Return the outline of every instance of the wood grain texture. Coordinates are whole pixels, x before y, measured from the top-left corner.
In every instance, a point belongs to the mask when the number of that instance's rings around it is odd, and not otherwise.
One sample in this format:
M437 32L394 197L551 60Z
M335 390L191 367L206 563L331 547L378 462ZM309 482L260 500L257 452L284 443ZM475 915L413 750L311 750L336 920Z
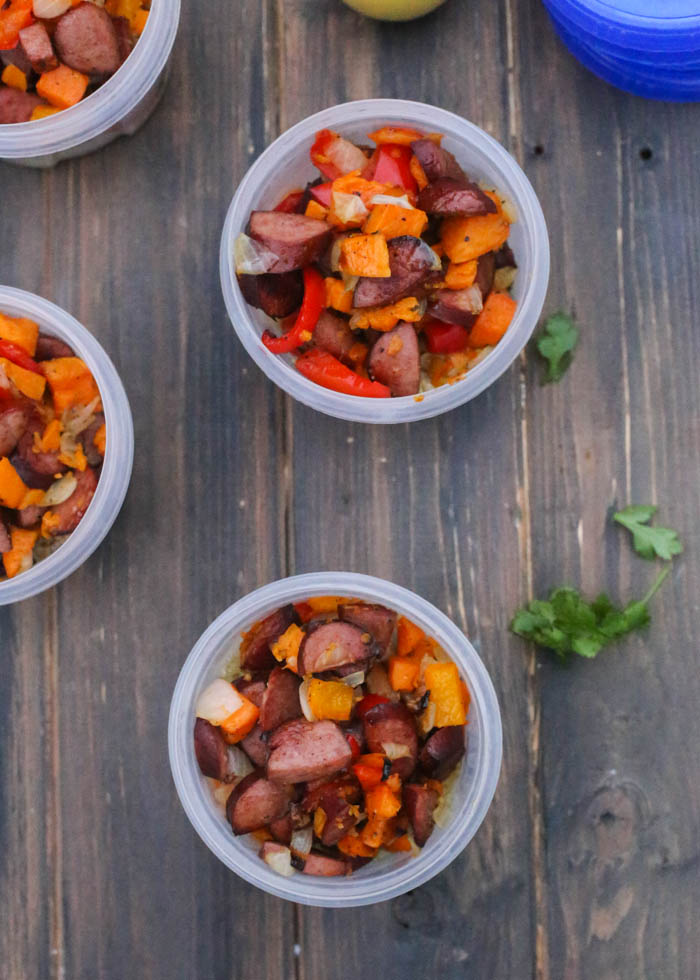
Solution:
M211 4L209 16L186 4L164 102L137 136L43 174L0 165L3 226L0 279L58 301L95 332L121 371L135 416L136 458L130 494L112 533L82 569L51 593L0 612L0 894L0 973L9 980L192 980L344 980L353 975L398 978L699 980L698 892L700 684L695 664L699 585L697 511L700 429L695 311L700 303L696 107L650 104L614 91L579 68L555 39L539 0L455 0L413 25L382 25L360 18L336 0L248 0ZM418 591L449 614L473 639L493 677L504 718L504 768L494 803L475 840L450 868L420 890L380 906L343 912L298 908L264 895L226 871L196 838L177 801L168 770L165 731L170 694L183 658L204 627L236 597L283 574L339 567L384 576ZM475 402L441 419L385 429L327 419L279 394L248 358L227 322L218 282L218 238L232 190L252 159L286 126L334 102L383 94L442 104L483 126L519 157L539 193L549 224L553 262L548 309L573 309L583 330L574 366L560 385L541 389L533 356L524 359ZM655 569L633 555L624 531L605 522L610 508L632 502L659 502L665 522L682 530L687 550L655 604L652 630L589 662L562 669L508 634L508 619L521 601L565 581L622 598L643 593Z

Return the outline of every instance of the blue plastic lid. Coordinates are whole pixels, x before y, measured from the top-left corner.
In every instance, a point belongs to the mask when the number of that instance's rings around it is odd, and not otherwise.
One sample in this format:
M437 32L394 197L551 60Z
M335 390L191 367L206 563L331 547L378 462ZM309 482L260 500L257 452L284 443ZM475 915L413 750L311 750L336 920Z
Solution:
M691 51L700 49L700 0L549 0L547 6L572 27L586 30L603 40L640 50ZM658 12L663 6L663 13Z

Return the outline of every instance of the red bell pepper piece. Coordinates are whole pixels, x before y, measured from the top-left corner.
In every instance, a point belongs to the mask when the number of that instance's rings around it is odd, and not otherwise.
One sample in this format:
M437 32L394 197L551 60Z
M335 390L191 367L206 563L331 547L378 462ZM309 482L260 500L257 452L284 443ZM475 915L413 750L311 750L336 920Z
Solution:
M291 213L296 213L298 210L305 193L305 190L298 190L289 193L278 203L274 210L278 212Z
M388 703L390 699L385 696L377 694L368 694L360 700L356 707L356 712L361 719L370 710L379 704Z
M469 330L462 325L445 323L437 321L431 321L423 326L423 333L425 337L428 351L435 354L448 354L458 352L466 349L469 338Z
M16 364L18 366L38 374L42 374L39 364L32 359L21 347L14 343L6 340L0 340L0 357L4 357Z
M325 129L317 132L315 141L312 146L310 152L311 161L321 172L326 177L331 181L341 175L339 169L326 156L329 147L339 136L330 130Z
M330 208L332 197L332 181L327 182L316 185L310 188L310 194L316 201L326 208Z
M356 738L352 734L348 734L347 737L348 744L350 745L351 750L353 759L357 759L361 754L361 748Z
M33 23L35 19L32 10L33 5L32 0L9 0L9 2L0 6L0 50L8 50L14 48L19 39L19 31Z
M301 308L293 326L285 335L278 337L272 334L269 330L265 330L261 340L268 350L275 354L289 353L310 340L321 312L325 306L325 285L323 276L314 268L310 266L303 269L304 294Z
M381 767L371 766L364 763L357 763L351 766L356 777L360 783L364 791L372 789L380 785L382 781L382 776L383 770Z
M351 369L347 367L338 359L329 353L318 348L314 348L298 356L296 366L303 376L323 387L345 394L366 397L381 398L390 397L390 389L386 386L363 377Z
M404 188L407 192L416 192L417 184L410 169L411 159L413 154L410 146L404 146L396 144L382 144L376 151L376 158L372 179L380 183Z

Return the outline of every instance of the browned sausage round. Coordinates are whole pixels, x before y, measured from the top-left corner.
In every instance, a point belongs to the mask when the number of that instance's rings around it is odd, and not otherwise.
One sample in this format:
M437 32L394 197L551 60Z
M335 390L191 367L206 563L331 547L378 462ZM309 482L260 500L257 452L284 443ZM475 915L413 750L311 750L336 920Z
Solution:
M303 873L316 876L324 876L322 877L345 875L349 873L350 867L347 861L312 852L307 857L304 864Z
M306 636L301 645L299 656L299 669L301 674L324 672L348 665L365 663L375 652L371 636L359 627L349 623L334 620L319 626Z
M451 177L440 177L421 190L418 199L418 207L427 213L440 216L473 216L497 212L496 204L474 183L463 179L455 179Z
M475 283L479 287L484 301L492 289L493 285L495 269L495 252L489 252L479 258Z
M267 766L268 777L275 782L288 784L331 776L347 767L352 757L351 749L340 728L333 722L327 720L312 722L301 719L289 722L276 730L269 739L270 755Z
M428 180L432 182L444 177L449 177L455 179L465 179L466 175L454 156L446 150L429 139L423 138L412 143L411 148L418 159Z
M292 792L290 787L270 782L261 770L256 770L240 781L234 788L227 801L226 813L235 835L240 835L261 829L284 816L288 810Z
M121 63L120 51L116 32L110 16L104 9L86 1L74 7L61 16L56 25L53 41L61 61L75 70L93 77L107 77L116 72Z
M11 464L25 484L31 489L40 489L45 490L53 484L54 480L53 475L49 474L41 474L32 469L16 451L10 457Z
M195 753L200 770L205 776L225 782L232 782L235 776L231 763L229 748L220 729L201 718L197 718L195 725L194 734Z
M325 222L299 214L273 211L255 211L251 213L248 229L249 235L278 257L277 260L268 271L275 273L287 272L303 268L317 259L328 245L331 235L331 229Z
M422 770L431 777L439 780L443 779L454 769L465 754L465 726L446 726L438 729L428 738L421 751L419 758Z
M271 669L276 663L269 646L278 639L295 620L295 613L293 605L289 604L271 614L250 631L241 644L241 669L256 670L262 670Z
M479 286L475 285L459 290L440 289L436 291L435 299L429 304L429 313L435 318L447 323L458 324L467 327L472 326L483 307L482 295Z
M418 393L420 382L420 355L416 331L410 323L400 322L396 327L382 335L373 346L369 356L368 369L372 378L388 386L393 396L406 396Z
M0 512L0 554L3 554L11 550L11 539L9 525L5 520L2 514Z
M52 44L51 39L43 22L39 21L19 31L20 44L34 71L39 74L55 69L59 63Z
M436 791L419 785L409 784L403 788L403 804L412 827L415 841L419 847L423 847L431 834L434 826L433 813L437 805L439 797Z
M68 468L59 461L59 451L37 452L34 448L34 437L36 433L39 437L43 433L46 422L36 411L31 417L27 426L18 444L17 449L18 454L30 469L43 476L52 476L57 473L64 473Z
M33 110L38 106L47 104L36 95L0 85L0 124L16 123L29 121Z
M82 446L88 462L90 466L97 467L101 465L103 461L102 455L95 444L94 437L105 422L105 416L101 413L96 413L94 421L77 436Z
M315 345L327 351L342 361L352 365L352 361L348 357L349 351L357 343L357 339L346 320L326 309L320 315L313 332L313 341Z
M422 239L406 235L391 239L388 243L389 260L391 275L385 278L371 277L361 277L354 290L353 305L357 308L381 306L396 302L401 299L416 294L432 272L435 261L435 253Z
M40 333L38 339L34 359L40 361L63 357L75 356L73 349L66 343L58 338L46 334Z
M380 655L384 653L388 647L393 635L398 615L392 610L378 604L345 603L338 606L338 614L340 619L351 623L370 633L380 650Z
M370 753L379 753L387 755L389 747L403 749L406 754L393 760L392 771L397 772L403 781L407 779L415 768L418 752L418 739L414 716L408 708L402 703L387 702L378 704L366 712L363 717L365 736Z
M14 403L0 409L0 457L10 455L13 451L26 430L31 416L31 407L24 403Z
M301 274L297 271L285 273L270 273L258 275L238 275L238 282L245 300L251 305L262 310L269 316L276 318L283 318L292 313L300 307L303 296L303 284Z
M300 717L302 713L299 695L300 680L291 670L278 666L271 671L261 703L259 721L261 729L265 732L271 731L286 722Z
M278 819L271 822L269 826L270 833L272 834L276 841L285 845L290 844L293 831L292 816L288 813Z
M233 683L237 690L259 708L261 707L263 697L266 687L265 681L261 680L246 680L243 678L238 678Z
M252 730L240 741L239 745L254 764L256 767L265 767L269 756L269 749L266 736L259 724L256 724Z
M57 526L52 530L52 534L64 534L75 530L85 514L97 488L98 480L95 471L87 466L83 472L75 471L77 486L73 493L66 501L51 508L52 513L59 519Z

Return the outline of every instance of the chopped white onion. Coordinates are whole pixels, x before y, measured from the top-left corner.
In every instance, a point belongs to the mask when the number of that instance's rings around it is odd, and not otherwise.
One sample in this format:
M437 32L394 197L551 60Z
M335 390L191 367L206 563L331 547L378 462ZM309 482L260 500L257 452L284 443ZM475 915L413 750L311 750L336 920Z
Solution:
M33 552L28 552L22 557L18 574L29 570L33 565L34 561Z
M493 287L496 292L506 292L511 288L516 278L517 272L517 268L513 266L506 266L495 271L494 278Z
M483 295L479 286L474 283L472 286L468 287L466 291L469 304L469 312L476 315L482 312L483 308Z
M504 216L510 224L517 222L518 218L517 210L513 202L508 198L501 198L501 209Z
M279 257L264 246L244 233L240 233L237 237L234 244L234 259L236 274L257 275L269 272L278 261Z
M204 719L215 725L220 725L223 721L240 708L243 704L242 698L233 686L225 680L218 678L209 685L200 695L196 704L196 716Z
M341 245L342 239L346 236L341 236L336 238L332 245L330 257L330 265L333 272L338 272L340 268Z
M353 291L355 288L359 280L359 276L353 275L348 274L343 272L342 277L344 285L346 291Z
M408 210L416 210L409 200L406 194L398 197L385 194L375 194L370 201L370 205L373 206L383 204L393 204Z
M364 682L365 676L365 670L357 671L340 678L342 682L354 688L359 686Z
M286 846L279 849L268 848L264 853L264 860L270 867L274 871L282 876L289 877L293 875L295 871L291 863L291 851Z
M77 480L73 472L69 472L56 481L47 489L42 498L39 506L46 507L57 506L70 498L74 492L77 486Z
M62 424L64 431L73 436L77 436L89 426L94 420L94 413L100 399L96 397L87 405L72 406L64 411L62 418Z
M349 194L344 192L332 191L332 211L343 224L362 223L369 213L361 198L355 194Z
M312 711L308 699L309 680L305 679L300 686L299 691L300 707L301 705L302 712L307 721L313 722L317 720L316 717Z
M252 762L244 751L240 748L234 745L228 745L227 750L229 765L229 770L232 771L237 779L241 779L251 773L254 769Z
M312 845L313 835L312 826L309 824L308 826L294 831L291 838L290 847L292 852L304 858L310 853Z
M71 7L71 0L33 0L33 13L36 18L49 19L59 17Z
M418 726L422 735L427 735L435 725L437 710L435 703L430 700L425 710L419 717Z
M405 743L387 742L383 742L382 747L386 756L392 761L402 758L411 756L412 754L410 749Z
M217 804L222 807L225 807L229 796L233 788L232 784L228 783L221 783L212 790L212 795Z
M442 260L440 257L427 243L423 242L423 247L427 249L431 254L432 257L431 270L437 271L442 269Z
M389 682L387 672L380 664L375 664L372 668L367 676L367 688L370 693L391 697L395 696L395 693Z

